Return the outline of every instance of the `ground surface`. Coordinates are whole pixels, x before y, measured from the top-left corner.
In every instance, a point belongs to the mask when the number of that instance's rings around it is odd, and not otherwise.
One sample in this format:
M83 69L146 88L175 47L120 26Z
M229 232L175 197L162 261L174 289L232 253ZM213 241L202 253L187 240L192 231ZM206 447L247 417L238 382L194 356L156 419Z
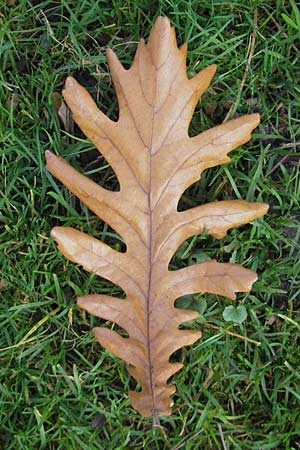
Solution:
M0 247L1 251L0 436L0 449L11 450L176 449L300 449L300 435L299 306L300 285L299 222L300 214L299 133L299 48L300 12L293 1L174 1L50 1L2 0L0 9L1 63L1 149ZM191 135L222 122L228 113L232 116L255 112L261 113L261 124L256 130L250 143L232 152L233 160L229 165L207 170L200 181L191 187L182 199L180 207L184 209L208 201L232 198L263 201L270 203L270 212L265 218L231 231L223 240L197 236L180 249L172 260L173 268L212 257L222 261L240 262L260 273L251 294L238 296L238 303L246 308L247 318L240 324L223 318L224 308L230 306L230 300L213 296L180 299L181 306L198 308L199 316L193 327L203 330L203 338L193 346L177 353L174 358L185 362L185 368L174 377L177 389L173 416L161 420L161 428L152 428L151 421L140 417L131 407L126 393L133 386L123 363L101 348L89 330L100 321L77 309L76 295L98 292L118 295L118 289L69 262L59 254L49 235L52 225L69 225L98 236L110 245L119 245L114 232L96 218L44 170L44 150L49 149L63 156L83 172L110 189L117 189L117 183L111 170L73 123L62 124L56 112L65 78L70 73L88 89L110 118L117 118L117 104L105 56L105 47L113 47L125 65L130 65L139 37L147 37L157 14L167 15L176 27L179 44L187 40L189 76L211 63L218 63L217 75L196 110L190 129Z

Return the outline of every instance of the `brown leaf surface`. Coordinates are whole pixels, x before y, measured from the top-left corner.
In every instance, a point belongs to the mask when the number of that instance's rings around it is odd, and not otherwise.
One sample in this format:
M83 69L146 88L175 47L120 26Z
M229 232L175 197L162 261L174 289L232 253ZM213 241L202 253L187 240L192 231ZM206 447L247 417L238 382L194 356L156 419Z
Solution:
M209 85L217 67L211 65L191 79L187 79L185 62L187 46L177 49L175 33L167 18L159 16L152 30L147 45L141 39L131 69L125 70L112 50L106 51L118 98L120 114L117 122L113 122L99 110L90 96L73 78L68 77L63 94L77 124L113 167L120 183L120 192L112 192L102 188L74 169L60 158L47 151L47 168L95 213L121 235L127 246L126 253L119 253L100 241L72 228L55 227L51 234L63 254L72 261L120 286L126 293L126 300L103 295L88 295L77 300L80 306L96 316L116 323L127 331L129 337L125 338L107 328L95 328L94 332L101 345L128 363L129 373L141 384L141 391L129 393L133 406L144 416L170 415L172 403L170 397L176 389L166 381L183 366L179 363L169 363L171 353L183 346L191 344L201 337L201 331L179 330L178 324L196 318L197 312L174 308L175 299L182 295L203 292L218 294L234 299L236 291L248 292L256 278L255 273L239 265L210 261L173 271L168 270L169 261L180 244L186 239L205 230L217 239L223 237L230 228L247 223L264 214L268 208L266 204L235 200L210 203L182 212L177 211L178 202L185 189L197 180L202 170L230 161L227 153L250 139L250 133L259 123L259 114L243 116L189 138L188 128L195 107L201 95Z

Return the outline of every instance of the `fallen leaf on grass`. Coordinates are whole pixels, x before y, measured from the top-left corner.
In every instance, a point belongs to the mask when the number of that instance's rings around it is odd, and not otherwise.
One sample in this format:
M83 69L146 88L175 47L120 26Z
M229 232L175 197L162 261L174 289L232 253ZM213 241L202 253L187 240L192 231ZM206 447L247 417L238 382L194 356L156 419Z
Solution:
M235 292L248 292L256 278L256 273L237 264L221 263L211 260L173 271L168 270L169 261L181 243L193 235L206 232L219 239L226 235L227 230L249 222L266 213L268 206L263 203L251 203L241 200L229 200L205 204L178 213L177 206L182 193L197 180L204 169L229 162L228 153L249 140L251 131L259 124L259 114L253 114L235 119L206 131L192 138L188 137L188 127L198 99L208 86L215 72L216 65L209 66L191 79L187 79L185 62L187 47L177 48L175 33L167 18L159 16L152 30L147 44L140 40L133 64L129 70L124 69L112 50L108 50L107 55L118 98L120 114L117 122L112 121L99 110L86 90L72 78L68 78L63 94L77 124L113 167L120 184L120 192L108 191L73 169L67 162L47 151L47 168L96 214L120 234L127 246L126 253L119 253L95 238L69 227L55 227L51 234L61 252L72 261L120 286L126 293L126 300L104 295L93 294L77 298L79 306L98 317L114 322L127 331L129 337L125 338L115 331L102 327L95 328L94 332L101 345L126 362L130 373L141 386L141 390L129 392L131 403L143 416L152 416L154 423L158 424L158 415L170 415L172 403L170 397L176 388L166 381L184 365L168 362L172 353L183 346L192 344L202 336L200 331L177 328L182 323L198 317L198 312L174 308L175 299L183 295L208 292L235 299Z
M6 280L2 279L0 279L0 289L3 288L5 288L9 286L9 284Z

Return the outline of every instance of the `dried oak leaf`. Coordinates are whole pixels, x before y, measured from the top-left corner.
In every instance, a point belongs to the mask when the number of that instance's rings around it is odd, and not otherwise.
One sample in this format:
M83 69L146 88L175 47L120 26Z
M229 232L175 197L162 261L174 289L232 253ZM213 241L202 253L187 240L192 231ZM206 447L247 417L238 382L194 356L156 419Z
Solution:
M75 170L61 158L47 151L47 169L96 214L121 235L127 246L126 253L119 253L95 238L68 227L55 227L51 233L62 253L72 261L120 286L126 293L126 300L103 295L89 295L78 298L78 304L93 315L114 322L127 331L129 338L121 337L117 332L101 327L95 328L94 332L101 345L128 364L128 370L141 386L141 392L129 392L132 405L144 416L170 415L172 403L170 397L176 388L166 380L183 367L182 363L169 363L170 354L183 346L191 344L201 337L200 331L178 329L179 324L196 318L198 312L174 308L174 300L180 296L201 292L213 293L234 299L236 291L247 292L256 278L256 273L237 264L219 263L214 260L173 271L168 270L169 261L180 244L186 239L205 230L217 238L222 238L230 228L247 223L266 213L268 206L263 203L251 203L239 200L212 202L181 212L176 211L181 194L197 180L202 170L230 161L227 153L250 139L250 133L259 124L259 114L252 114L235 119L190 138L188 128L197 101L212 79L216 66L209 66L191 79L187 79L185 62L187 46L177 47L175 32L166 17L158 17L146 45L142 39L139 43L132 67L126 71L112 50L108 48L107 55L119 103L119 118L117 122L112 121L99 110L86 90L72 78L67 79L63 96L71 110L75 121L113 167L120 183L120 192L112 192L102 188Z

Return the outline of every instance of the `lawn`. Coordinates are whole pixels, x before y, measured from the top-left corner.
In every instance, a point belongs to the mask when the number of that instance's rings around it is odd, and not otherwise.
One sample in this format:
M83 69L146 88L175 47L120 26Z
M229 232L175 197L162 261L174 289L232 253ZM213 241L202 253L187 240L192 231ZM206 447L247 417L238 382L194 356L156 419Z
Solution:
M258 1L188 0L144 1L96 0L70 1L0 0L1 75L0 90L1 122L0 271L0 448L4 450L96 450L147 449L183 450L210 449L231 450L300 449L300 253L299 249L300 191L299 155L300 151L300 10L295 1L275 0ZM187 72L189 77L210 64L215 63L219 66L212 83L197 106L189 131L191 136L234 117L259 111L262 119L250 142L232 152L229 164L206 170L199 181L186 190L179 207L184 209L215 200L243 198L252 201L263 201L271 205L268 214L250 224L233 229L221 241L203 234L190 239L181 246L171 261L173 269L212 258L238 263L258 272L258 280L249 294L238 294L235 312L242 312L241 324L227 316L232 300L214 295L196 295L178 299L177 306L196 309L199 314L192 327L203 332L202 339L176 353L174 359L186 365L172 380L177 386L172 417L161 417L161 427L153 427L150 419L141 417L130 405L127 392L135 386L123 362L100 347L90 329L103 322L76 307L76 296L91 293L122 294L117 286L84 270L61 255L49 235L54 225L71 226L86 232L117 248L123 245L116 233L94 215L59 182L46 171L44 153L48 149L64 158L80 171L110 190L119 188L114 172L68 116L57 115L64 81L70 73L90 92L106 114L114 120L118 118L118 107L105 53L107 46L114 49L125 67L130 66L139 38L148 36L157 15L167 15L176 29L178 43L188 42Z

